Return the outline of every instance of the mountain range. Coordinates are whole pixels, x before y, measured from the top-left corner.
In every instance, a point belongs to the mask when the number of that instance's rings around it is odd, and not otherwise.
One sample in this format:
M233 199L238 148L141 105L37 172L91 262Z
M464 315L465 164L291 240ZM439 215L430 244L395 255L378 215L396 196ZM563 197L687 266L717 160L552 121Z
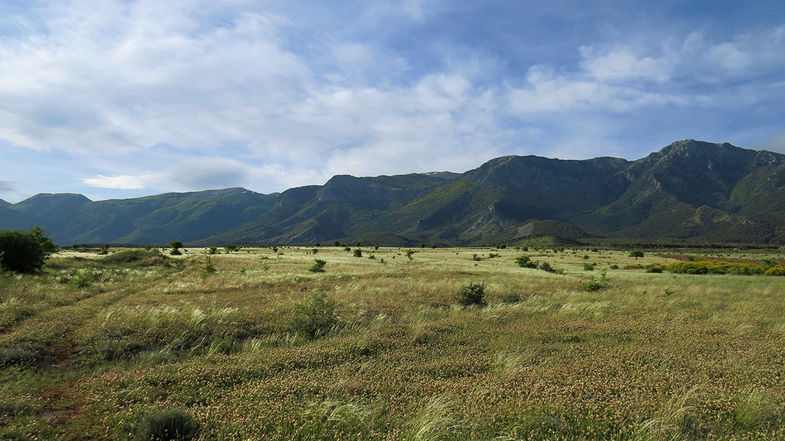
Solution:
M78 243L163 244L176 239L192 245L311 244L338 241L362 241L369 244L409 246L417 244L462 245L510 243L545 234L573 240L584 238L669 239L691 242L785 244L785 155L736 147L730 144L683 140L635 161L606 157L583 160L563 160L532 156L504 156L464 173L437 172L375 177L335 176L324 184L292 188L281 193L262 194L239 188L183 193L171 193L132 199L93 201L80 194L39 194L13 205L0 199L0 229L24 229L40 225L60 246Z

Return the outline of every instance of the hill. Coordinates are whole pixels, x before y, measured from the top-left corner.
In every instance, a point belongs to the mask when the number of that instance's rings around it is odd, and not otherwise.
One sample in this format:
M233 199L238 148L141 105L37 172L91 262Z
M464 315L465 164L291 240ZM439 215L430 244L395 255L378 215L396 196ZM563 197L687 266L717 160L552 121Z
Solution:
M127 200L91 201L83 196L70 194L41 194L15 204L0 204L0 229L43 226L59 244L86 243L116 243L161 244L176 239L192 244L297 244L330 243L336 240L407 246L419 243L457 245L515 242L535 237L553 236L569 240L591 237L758 243L785 243L785 155L745 149L728 144L686 140L674 143L637 161L604 157L585 160L564 160L530 156L509 156L492 159L476 169L460 174L445 172L372 177L336 176L324 184L293 188L278 194L264 195L240 188L186 193L172 193Z

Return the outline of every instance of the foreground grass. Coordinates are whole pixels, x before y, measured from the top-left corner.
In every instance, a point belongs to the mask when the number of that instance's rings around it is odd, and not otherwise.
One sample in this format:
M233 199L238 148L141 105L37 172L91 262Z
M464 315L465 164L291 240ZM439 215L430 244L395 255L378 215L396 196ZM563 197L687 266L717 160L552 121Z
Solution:
M622 252L573 250L560 252L477 249L416 249L410 260L403 249L363 249L361 258L340 248L285 248L248 250L209 257L216 272L205 272L205 257L194 249L172 261L158 260L149 265L104 262L95 254L66 252L53 258L42 276L5 275L0 282L0 439L137 439L171 412L202 439L339 440L612 440L785 439L785 324L785 277L646 273L643 266L675 262L652 254L635 259ZM339 321L323 338L312 340L293 333L288 325L297 305L316 292L337 302ZM455 292L471 282L485 283L487 307L458 307ZM514 260L522 254L547 262L563 274L520 268ZM706 257L782 258L776 255L747 255L725 251ZM596 291L581 289L607 271L607 281ZM309 272L315 258L326 261L325 272Z

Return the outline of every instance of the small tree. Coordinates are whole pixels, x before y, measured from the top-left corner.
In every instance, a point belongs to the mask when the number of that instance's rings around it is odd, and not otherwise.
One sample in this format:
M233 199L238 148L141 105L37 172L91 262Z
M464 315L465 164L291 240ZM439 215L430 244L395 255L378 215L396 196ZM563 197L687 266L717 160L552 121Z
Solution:
M629 257L640 258L644 257L644 252L640 250L634 250L629 253Z
M353 256L356 257L362 257L362 250L358 248L353 251Z
M172 249L170 253L172 255L180 255L183 253L179 250L183 247L183 243L180 241L173 241L169 244Z
M42 229L35 227L28 232L20 231L0 231L0 267L6 270L22 273L33 273L41 270L43 266L45 259L58 249L51 240L51 239L45 236Z

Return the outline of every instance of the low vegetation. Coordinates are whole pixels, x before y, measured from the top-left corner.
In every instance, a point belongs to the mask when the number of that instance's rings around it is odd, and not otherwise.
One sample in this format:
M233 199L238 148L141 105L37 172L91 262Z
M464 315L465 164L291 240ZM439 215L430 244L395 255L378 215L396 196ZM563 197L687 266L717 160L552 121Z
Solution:
M191 248L176 256L160 249L105 249L63 250L52 255L36 273L0 272L0 440L233 440L237 439L370 441L567 440L785 440L785 378L781 374L785 356L785 277L777 277L784 259L780 250L690 250L692 260L645 250L643 256L630 256L630 250L519 247L398 249L365 245L365 258L354 258L353 248L320 247L316 257L312 247L243 248L236 251Z

